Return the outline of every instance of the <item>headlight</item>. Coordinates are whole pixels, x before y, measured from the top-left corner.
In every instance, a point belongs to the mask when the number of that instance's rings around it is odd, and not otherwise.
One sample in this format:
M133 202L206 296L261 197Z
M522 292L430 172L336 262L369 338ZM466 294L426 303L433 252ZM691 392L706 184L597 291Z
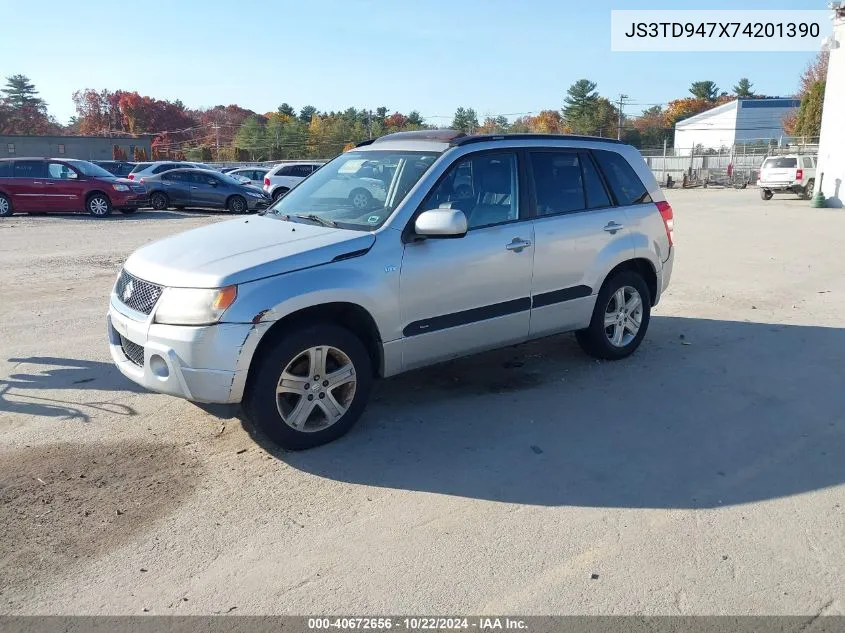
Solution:
M165 288L156 308L155 319L157 323L176 325L204 325L216 323L222 315L234 302L237 296L237 286L233 285L222 288L214 289Z
M256 193L258 192L254 192L248 191L250 192L246 192L247 195L252 197L259 198L264 198L265 196L264 194Z
M130 190L129 186L128 186L124 184L113 184L113 189L116 191L128 191Z

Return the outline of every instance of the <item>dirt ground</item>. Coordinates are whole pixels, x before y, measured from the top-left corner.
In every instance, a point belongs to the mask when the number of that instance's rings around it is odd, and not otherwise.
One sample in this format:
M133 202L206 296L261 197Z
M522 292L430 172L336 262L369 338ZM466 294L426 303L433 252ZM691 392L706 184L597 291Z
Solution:
M411 614L845 614L845 274L845 214L782 196L763 203L755 191L669 191L676 216L677 257L671 289L655 312L644 346L626 362L600 363L586 358L568 335L477 356L380 382L368 411L347 438L302 454L275 452L253 441L236 417L220 418L184 401L142 391L113 370L106 346L105 317L109 290L127 254L150 240L224 218L208 212L147 212L101 220L80 216L10 218L0 222L0 585L0 612L19 614Z

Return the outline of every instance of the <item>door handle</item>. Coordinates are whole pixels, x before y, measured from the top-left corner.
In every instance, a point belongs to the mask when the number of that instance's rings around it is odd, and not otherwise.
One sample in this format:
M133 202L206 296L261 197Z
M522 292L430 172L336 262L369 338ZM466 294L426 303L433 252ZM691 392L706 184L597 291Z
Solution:
M613 235L618 231L625 227L624 226L613 221L610 221L607 225L603 227L603 230Z
M521 252L525 248L531 246L532 242L529 240L523 240L519 238L514 238L510 243L506 245L506 249L512 251L517 252Z
M44 184L43 182L39 181L33 181L33 184L36 185L40 185Z

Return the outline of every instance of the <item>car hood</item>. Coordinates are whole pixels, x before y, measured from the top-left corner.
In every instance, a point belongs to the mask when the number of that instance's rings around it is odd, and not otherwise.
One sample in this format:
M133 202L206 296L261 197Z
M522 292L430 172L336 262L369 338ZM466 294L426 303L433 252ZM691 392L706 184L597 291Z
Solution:
M125 269L134 276L163 286L210 288L242 283L331 262L334 258L371 247L376 238L372 233L292 222L261 216L220 222L169 237L140 248L131 255L125 265Z

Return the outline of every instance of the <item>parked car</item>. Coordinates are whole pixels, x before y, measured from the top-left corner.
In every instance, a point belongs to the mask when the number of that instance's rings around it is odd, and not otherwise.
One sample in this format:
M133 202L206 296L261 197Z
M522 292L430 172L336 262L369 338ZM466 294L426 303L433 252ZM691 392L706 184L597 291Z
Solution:
M222 173L229 173L235 170L240 168L237 167L225 167L218 170Z
M189 168L212 169L201 163L178 161L157 161L155 162L146 162L138 163L132 171L127 177L130 179L139 181L150 176L159 174L169 170L183 168Z
M269 168L263 167L247 167L245 168L237 168L227 173L229 175L243 182L251 184L261 188L265 177L269 170Z
M548 135L466 136L452 130L390 134L338 156L257 217L213 224L144 246L128 258L111 295L108 332L112 357L122 373L146 388L200 402L241 403L248 418L276 443L291 450L312 447L342 436L362 414L374 377L391 375L469 354L573 330L584 351L600 359L619 360L636 351L646 333L652 310L669 284L673 263L673 211L638 150L619 141L587 137ZM390 170L389 194L372 209L360 210L348 200L319 195L365 164ZM456 193L456 184L469 184L471 192Z
M96 217L107 217L114 208L124 213L132 213L149 202L144 187L125 179L116 177L101 167L87 161L72 159L33 158L0 159L0 217L9 216L16 212L40 213L55 212L87 212Z
M125 178L132 172L136 165L134 162L114 161L91 161L95 164L103 168L110 173L116 176Z
M263 185L264 191L270 195L274 201L297 185L316 170L320 168L323 164L316 162L304 162L300 163L286 163L280 164L274 167L264 176Z
M815 186L816 166L816 158L808 155L784 155L767 157L762 165L758 182L761 198L769 201L775 193L792 193L809 200L813 195Z
M191 169L173 169L145 178L144 182L151 206L158 211L173 207L179 209L187 207L214 208L227 209L234 213L243 213L267 209L272 199L258 187L242 183L229 175L220 173L215 170Z

